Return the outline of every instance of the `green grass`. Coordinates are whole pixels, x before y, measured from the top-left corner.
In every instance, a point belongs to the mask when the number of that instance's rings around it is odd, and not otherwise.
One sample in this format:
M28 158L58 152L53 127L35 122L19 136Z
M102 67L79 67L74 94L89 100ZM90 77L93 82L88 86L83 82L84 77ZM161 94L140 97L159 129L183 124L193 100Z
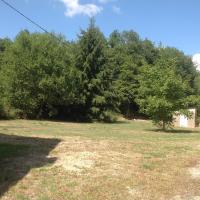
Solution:
M200 180L193 180L188 172L188 169L197 165L200 160L200 129L185 129L171 130L167 132L158 131L150 121L124 121L114 124L92 123L76 123L41 121L14 120L12 121L0 121L0 199L19 200L27 199L28 200L70 200L75 199L85 200L90 199L97 200L106 199L110 200L131 199L169 200L175 196L180 195L183 199L187 197L191 199L195 196L200 196ZM70 167L77 169L82 171L69 171Z
M6 159L19 156L22 155L23 155L27 152L28 148L28 146L26 145L21 145L7 144L1 143L0 146L0 161L4 159Z
M199 129L191 130L193 129L183 129L173 130L166 133L161 131L157 131L151 122L139 121L124 121L120 123L109 124L97 123L70 123L60 122L38 121L31 121L17 120L15 121L2 121L3 124L5 122L5 126L1 126L0 130L3 134L5 132L7 133L21 135L39 135L37 136L43 135L59 137L60 136L75 136L86 137L92 139L104 139L127 140L135 140L133 141L139 140L150 141L154 142L155 141L175 141L175 140L179 141L200 139Z

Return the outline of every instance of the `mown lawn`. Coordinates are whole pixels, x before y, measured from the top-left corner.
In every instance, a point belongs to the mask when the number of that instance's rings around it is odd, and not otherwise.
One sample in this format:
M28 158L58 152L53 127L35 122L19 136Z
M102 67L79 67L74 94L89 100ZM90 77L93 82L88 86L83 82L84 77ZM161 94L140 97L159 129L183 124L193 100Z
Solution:
M115 200L133 200L137 199L152 200L196 200L200 199L200 129L186 129L172 130L166 133L158 131L149 121L123 121L114 124L88 123L73 123L42 121L36 121L17 120L13 121L0 121L0 199L7 200Z

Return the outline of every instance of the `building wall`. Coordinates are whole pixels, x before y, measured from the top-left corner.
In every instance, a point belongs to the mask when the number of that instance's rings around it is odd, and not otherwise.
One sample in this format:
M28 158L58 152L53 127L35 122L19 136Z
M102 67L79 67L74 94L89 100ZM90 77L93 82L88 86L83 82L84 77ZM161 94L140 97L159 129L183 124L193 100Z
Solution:
M173 126L176 127L180 127L180 115L174 115L174 119Z
M181 126L182 122L181 124L181 118L183 118L183 115L180 115L178 114L174 116L174 127L182 127L191 128L195 128L196 126L196 118L197 114L196 109L189 109L189 110L192 114L191 118L187 118L187 126Z

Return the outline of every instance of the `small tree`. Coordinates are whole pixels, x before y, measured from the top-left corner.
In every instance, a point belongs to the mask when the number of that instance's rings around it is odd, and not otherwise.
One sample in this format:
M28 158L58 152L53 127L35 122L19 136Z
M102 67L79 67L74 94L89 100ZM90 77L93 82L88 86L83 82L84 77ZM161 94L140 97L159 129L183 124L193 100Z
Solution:
M173 68L175 62L168 63L162 62L163 63L158 63L154 66L147 66L143 67L142 71L138 79L140 87L139 86L137 101L140 106L141 111L146 114L157 124L161 126L163 130L166 130L167 125L171 125L173 121L173 116L177 111L181 112L181 110L186 108L187 104L186 92L187 90L187 83L184 82L179 75L176 74Z

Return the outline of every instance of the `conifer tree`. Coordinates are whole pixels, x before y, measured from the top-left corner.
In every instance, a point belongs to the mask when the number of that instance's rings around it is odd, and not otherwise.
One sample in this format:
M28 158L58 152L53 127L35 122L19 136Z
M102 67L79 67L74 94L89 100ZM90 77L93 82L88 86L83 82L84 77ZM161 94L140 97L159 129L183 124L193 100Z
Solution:
M77 52L78 53L76 61L76 66L82 73L81 77L82 81L82 90L80 93L85 101L84 105L82 105L82 111L86 118L91 119L95 119L105 121L109 121L111 116L111 112L115 104L114 99L114 95L111 89L111 81L110 77L111 73L111 70L107 64L107 59L106 52L107 50L106 41L103 34L100 31L95 25L94 19L91 19L88 29L85 31L81 31L81 35L79 37Z

